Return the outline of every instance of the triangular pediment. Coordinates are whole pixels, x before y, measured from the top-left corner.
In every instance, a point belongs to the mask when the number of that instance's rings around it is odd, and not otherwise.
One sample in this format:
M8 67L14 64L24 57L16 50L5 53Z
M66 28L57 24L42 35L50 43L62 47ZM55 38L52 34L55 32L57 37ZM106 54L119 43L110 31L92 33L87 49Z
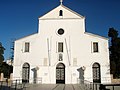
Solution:
M80 19L85 18L83 16L66 7L63 5L59 5L59 6L52 10L46 14L40 17L39 19L57 19L61 18L66 19L71 19L69 18L74 19ZM61 17L59 14L61 9L63 14Z

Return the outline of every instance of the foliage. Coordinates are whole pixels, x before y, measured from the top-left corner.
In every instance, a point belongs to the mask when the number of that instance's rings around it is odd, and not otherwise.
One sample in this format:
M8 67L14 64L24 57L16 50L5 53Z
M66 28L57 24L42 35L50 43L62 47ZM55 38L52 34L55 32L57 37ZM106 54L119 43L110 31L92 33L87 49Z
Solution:
M11 65L9 65L5 62L3 62L1 66L1 73L3 73L5 78L10 78L10 75L13 71L13 66Z
M113 28L109 28L108 36L112 38L117 38L118 36L118 31L117 31Z
M113 28L109 28L108 36L111 37L111 45L109 49L110 51L110 64L111 68L110 66L111 70L112 75L113 73L114 78L120 78L120 37L118 37L118 31Z
M3 47L1 41L0 43L0 65L4 60L4 56L3 56L5 48Z
M2 64L4 60L4 56L3 56L5 48L3 47L1 41L0 43L0 73L2 70Z
M1 41L0 44L0 73L3 73L5 78L9 78L10 74L10 72L11 74L13 70L13 66L6 64L7 63L2 61L4 61L4 56L3 56L5 48L3 47Z

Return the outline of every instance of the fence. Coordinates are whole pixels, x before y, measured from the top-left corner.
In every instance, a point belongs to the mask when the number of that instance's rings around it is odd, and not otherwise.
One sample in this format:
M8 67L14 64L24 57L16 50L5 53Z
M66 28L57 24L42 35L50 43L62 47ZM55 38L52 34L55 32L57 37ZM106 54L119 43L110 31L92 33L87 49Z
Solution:
M14 81L0 81L0 90L23 90L24 87L25 89L26 84L20 83L20 80L16 80Z
M81 79L79 84L82 90L101 90L99 89L100 87L100 83L95 83L84 80L83 82Z
M79 84L77 85L79 85L81 89L79 90L120 90L120 84L105 84L95 83L84 80L85 81L80 80ZM38 83L22 83L22 81L20 78L19 80L15 80L9 81L8 80L4 81L0 81L0 90L29 90L30 87L35 85ZM42 83L41 79L38 80L37 78L38 82L41 82Z
M106 88L108 89L106 90L120 90L120 84L101 84L101 87Z
M79 84L82 90L120 90L120 84L107 84L95 83L84 80L85 81L81 80L80 80Z
M22 82L22 79L18 79L18 80L11 80L11 81L6 80L6 81L0 81L0 90L27 90L27 88L29 88L31 86L38 83L35 82L35 83ZM41 79L37 79L37 82L42 83L42 80ZM29 89L28 90L29 90Z

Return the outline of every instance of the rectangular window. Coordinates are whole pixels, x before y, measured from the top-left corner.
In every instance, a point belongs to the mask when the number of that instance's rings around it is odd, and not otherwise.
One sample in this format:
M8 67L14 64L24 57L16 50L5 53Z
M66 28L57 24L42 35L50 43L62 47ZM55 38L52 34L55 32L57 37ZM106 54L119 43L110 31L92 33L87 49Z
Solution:
M58 44L58 52L63 52L63 44L64 43L60 42Z
M63 16L63 11L61 9L59 12L59 16Z
M98 42L93 42L93 52L98 52Z
M25 52L29 52L30 44L29 42L25 42Z

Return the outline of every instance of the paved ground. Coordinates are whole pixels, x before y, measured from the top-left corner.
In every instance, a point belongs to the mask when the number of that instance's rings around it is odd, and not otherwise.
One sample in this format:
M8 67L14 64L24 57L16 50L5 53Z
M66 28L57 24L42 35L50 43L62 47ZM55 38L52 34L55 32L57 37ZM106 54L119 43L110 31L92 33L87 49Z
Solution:
M74 85L72 84L50 84L52 85L46 84L42 84L38 85L34 85L26 88L26 90L85 90L83 89L79 86L75 84Z
M0 84L0 90L91 90L99 90L99 86L96 88L94 85L94 89L93 88L92 86L92 88L89 86L84 85L80 84L20 84L16 86L14 86L14 85L10 87L8 86L1 86ZM118 86L114 86L114 89L113 88L112 86L108 86L106 87L108 90L120 90L120 85Z
M28 87L25 89L23 90L90 90L90 88L88 88L86 89L77 84L38 84L40 85L35 85ZM120 90L120 86L115 86L114 89L112 88L114 87L109 86L111 87L107 87L108 90L116 90ZM98 89L95 88L91 90L100 90L97 88Z

